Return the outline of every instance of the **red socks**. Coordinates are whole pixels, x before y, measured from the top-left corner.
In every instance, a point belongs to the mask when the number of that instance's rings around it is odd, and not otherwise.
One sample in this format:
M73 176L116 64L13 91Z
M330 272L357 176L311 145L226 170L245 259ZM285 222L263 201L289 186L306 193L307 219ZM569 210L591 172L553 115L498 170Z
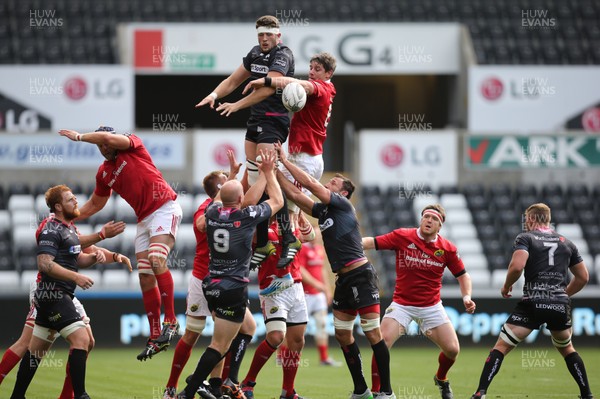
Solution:
M326 361L328 358L328 346L326 345L317 345L320 357L320 361Z
M179 378L191 354L192 346L188 345L183 339L180 339L177 344L173 358L170 375L168 380L167 387L177 387Z
M244 381L246 383L249 381L255 382L258 374L264 365L276 350L276 348L274 348L264 339L257 348L253 357L251 365L249 370Z
M299 365L300 356L300 352L290 350L286 347L282 345L281 348L281 352L283 372L283 382L282 391L287 397L294 392L294 385L295 377L297 373Z
M150 326L150 338L154 339L161 335L161 330L160 311L161 299L160 292L158 287L155 287L147 291L142 292L144 305Z
M455 361L455 360L449 358L445 356L443 352L440 352L438 359L439 365L439 366L438 370L436 374L436 378L439 380L446 380L447 378L447 373L450 368L451 368Z
M371 387L372 392L380 392L380 377L379 375L377 363L374 354L372 357L371 369L372 383L372 389Z
M7 349L2 358L0 362L0 384L9 372L18 364L21 359L21 357L14 353L11 349Z
M158 288L160 292L160 297L164 306L165 317L164 320L166 322L176 322L176 317L174 307L174 285L172 275L168 269L163 274L155 275L157 282Z

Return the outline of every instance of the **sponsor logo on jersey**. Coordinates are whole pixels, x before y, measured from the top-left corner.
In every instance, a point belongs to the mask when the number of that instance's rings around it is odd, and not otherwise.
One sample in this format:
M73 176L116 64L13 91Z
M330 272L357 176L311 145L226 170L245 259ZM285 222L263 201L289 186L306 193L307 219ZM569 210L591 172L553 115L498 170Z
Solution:
M422 252L421 257L424 258L430 258L430 256L424 252Z
M283 66L281 67L286 67L287 65L287 61L283 59L278 59L273 63L276 65Z
M52 241L46 240L40 240L39 243L40 246L49 246L54 247L58 246Z
M263 65L251 64L251 72L254 73L266 74L269 72L269 68L267 66Z
M102 178L105 178L107 174L106 171L103 171L102 176Z
M72 254L79 254L81 251L81 245L74 245L69 247L69 253Z
M410 249L417 249L416 245L414 243L410 243L412 244L409 244L407 248Z
M439 249L435 251L434 254L437 257L443 256L445 252L444 250Z
M279 307L275 306L273 307L269 310L270 315L271 314L272 314L276 313L279 309Z
M156 232L160 232L164 231L163 227L161 226L159 226L156 230Z
M334 223L333 219L329 218L319 225L321 231L324 231L334 225Z

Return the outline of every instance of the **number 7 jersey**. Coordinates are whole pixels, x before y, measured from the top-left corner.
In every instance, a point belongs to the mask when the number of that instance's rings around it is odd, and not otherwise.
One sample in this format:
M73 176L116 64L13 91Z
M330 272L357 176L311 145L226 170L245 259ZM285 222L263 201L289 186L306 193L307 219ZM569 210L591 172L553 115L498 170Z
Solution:
M250 260L252 253L252 239L257 225L261 222L269 219L272 213L270 206L266 203L247 207L242 209L236 208L225 208L221 202L214 202L205 211L207 239L210 253L209 274L212 279L231 278L243 282L248 282Z

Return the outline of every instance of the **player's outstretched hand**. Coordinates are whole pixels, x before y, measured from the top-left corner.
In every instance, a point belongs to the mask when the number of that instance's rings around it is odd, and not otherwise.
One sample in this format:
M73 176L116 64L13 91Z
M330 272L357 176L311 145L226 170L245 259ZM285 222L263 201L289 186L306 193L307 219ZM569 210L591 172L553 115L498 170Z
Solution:
M243 96L244 95L251 90L254 90L264 86L264 79L257 79L250 81L245 87L242 92Z
M463 297L463 303L465 307L466 312L470 314L472 314L475 312L476 306L475 302L472 300L470 296L466 295L467 296Z
M60 135L68 138L73 141L78 141L77 139L80 135L77 131L65 129L62 129L58 131Z
M94 282L90 277L78 273L76 279L75 277L75 281L76 285L85 290L89 289L93 286Z
M225 116L227 117L233 113L237 112L239 109L239 107L237 103L221 103L216 109L217 113L219 111L221 116Z
M207 104L209 105L211 109L214 109L215 98L213 96L209 95L208 95L197 104L196 103L195 108L199 108Z
M111 238L116 236L125 231L126 225L124 221L115 222L112 220L104 225L101 230L102 235L107 238Z
M279 160L283 163L287 160L287 157L285 151L282 146L280 142L276 142L275 144L274 142L274 148L277 154Z
M241 168L242 164L237 162L234 151L232 150L227 150L227 155L229 162L230 168L228 180L232 180L235 179Z
M271 173L274 171L276 158L275 151L271 150L263 151L265 150L260 150L261 162L258 163L258 168L261 173Z
M504 298L511 298L512 296L511 291L512 293L512 286L508 287L504 286L501 289L501 293Z
M106 257L103 251L99 250L97 250L92 254L94 255L96 259L96 263L105 263L106 261Z
M132 272L132 267L130 259L126 256L122 254L118 254L116 258L118 263L121 263L127 266L129 272Z

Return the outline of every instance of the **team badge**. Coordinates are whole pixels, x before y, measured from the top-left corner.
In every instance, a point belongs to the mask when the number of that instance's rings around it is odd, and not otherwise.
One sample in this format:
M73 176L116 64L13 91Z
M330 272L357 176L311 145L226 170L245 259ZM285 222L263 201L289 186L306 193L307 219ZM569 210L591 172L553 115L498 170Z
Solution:
M435 251L434 254L436 257L440 257L440 256L444 255L445 251L440 249L439 249Z
M195 312L197 311L199 307L198 304L194 304L190 306L190 310L191 312Z
M272 307L269 312L271 314L277 313L276 312L280 309L276 306L274 307Z
M240 227L241 223L240 221L235 221L234 224L235 227L238 228Z
M385 313L387 314L392 312L393 310L394 309L390 307L386 309Z

